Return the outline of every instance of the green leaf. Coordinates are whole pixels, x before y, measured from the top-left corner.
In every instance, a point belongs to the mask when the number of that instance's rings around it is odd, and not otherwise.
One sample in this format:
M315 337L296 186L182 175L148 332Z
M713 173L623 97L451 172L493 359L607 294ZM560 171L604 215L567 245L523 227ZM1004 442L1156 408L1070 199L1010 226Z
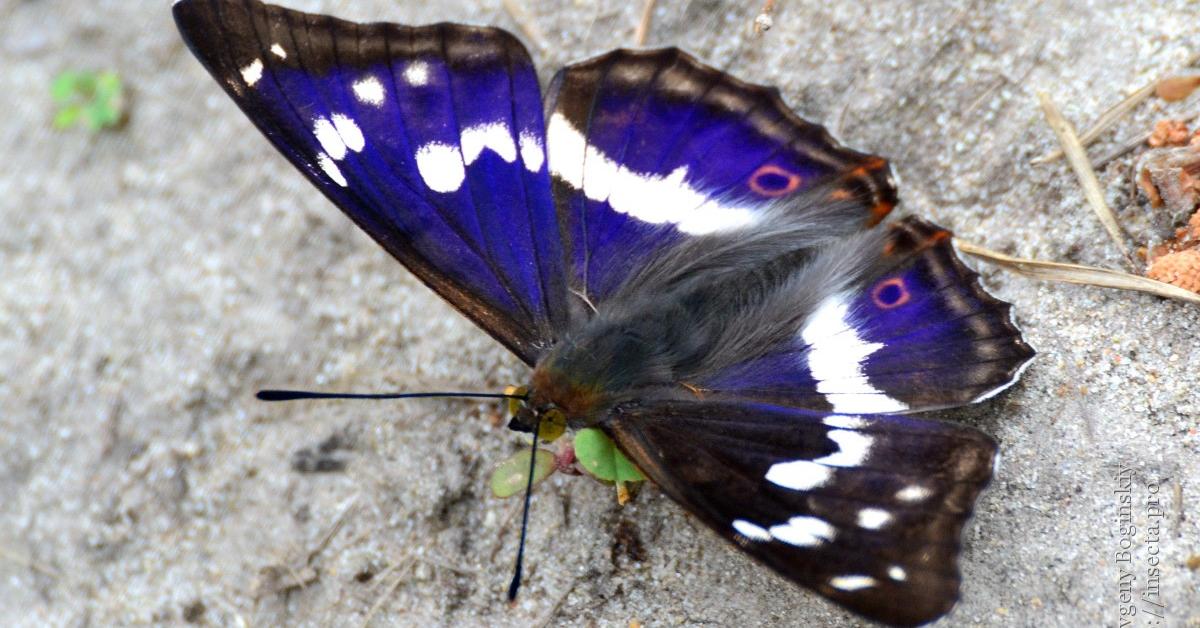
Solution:
M588 473L601 480L611 482L629 482L644 481L645 477L641 473L616 446L604 432L596 428L585 428L576 434L574 444L576 458Z
M84 118L87 123L88 128L93 131L98 131L104 128L109 114L109 109L100 103L90 103L84 110Z
M498 464L490 479L490 485L494 495L501 498L509 497L523 491L528 483L531 453L527 448ZM538 448L535 462L533 484L537 484L549 477L555 469L555 456L553 452Z
M67 129L74 125L78 120L82 112L82 108L74 105L61 109L56 115L53 122L55 128L60 129Z
M73 98L76 92L76 85L78 81L78 75L74 72L63 72L56 77L51 85L51 96L58 104L65 104Z
M54 126L59 129L64 129L81 123L92 131L98 131L119 125L122 121L125 104L122 83L119 75L113 72L66 71L55 77L50 89L52 98L62 108L55 115Z
M96 79L95 88L95 92L97 100L106 100L110 101L115 98L120 96L122 91L122 86L119 76L112 72L102 72Z

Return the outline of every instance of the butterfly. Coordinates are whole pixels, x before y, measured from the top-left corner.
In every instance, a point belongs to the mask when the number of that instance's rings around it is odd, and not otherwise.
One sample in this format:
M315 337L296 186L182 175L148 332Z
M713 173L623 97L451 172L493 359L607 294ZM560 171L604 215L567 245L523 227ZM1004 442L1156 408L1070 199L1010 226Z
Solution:
M1011 319L1009 305L989 295L955 254L949 231L914 217L884 223L898 199L887 161L840 146L822 127L801 119L785 105L777 90L742 82L676 49L615 51L561 69L543 99L530 54L505 30L444 23L426 26L355 23L246 0L179 0L172 11L189 48L268 140L338 207L417 277L530 367L527 402L514 421L527 425L552 412L564 414L572 428L598 427L666 494L720 535L780 574L866 618L897 625L917 625L943 616L958 600L960 535L977 498L993 474L997 443L973 428L908 415L983 401L1014 384L1034 354Z

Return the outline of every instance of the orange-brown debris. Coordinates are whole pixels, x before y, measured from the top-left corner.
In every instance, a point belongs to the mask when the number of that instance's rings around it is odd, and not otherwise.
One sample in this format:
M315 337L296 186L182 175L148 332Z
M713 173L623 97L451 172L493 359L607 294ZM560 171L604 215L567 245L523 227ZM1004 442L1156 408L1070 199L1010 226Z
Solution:
M1194 249L1189 249L1164 255L1154 260L1146 273L1149 278L1168 283L1193 292L1200 293L1200 250Z
M1147 169L1143 169L1140 173L1137 180L1138 185L1149 201L1152 207L1162 207L1163 201L1152 179L1151 172Z
M1200 203L1200 144L1178 147L1164 147L1148 151L1138 160L1137 171L1137 184L1154 207L1166 206L1171 213L1180 217L1190 214Z
M1147 142L1149 146L1156 148L1166 146L1182 146L1188 144L1191 138L1186 122L1179 120L1172 120L1168 119L1157 122Z
M1153 261L1166 255L1190 249L1197 249L1200 245L1200 209L1190 217L1187 225L1177 228L1171 238L1146 250L1143 257Z
M1189 76L1174 76L1165 78L1158 82L1155 89L1157 97L1167 101L1178 101L1187 98L1200 84L1200 75L1193 75Z

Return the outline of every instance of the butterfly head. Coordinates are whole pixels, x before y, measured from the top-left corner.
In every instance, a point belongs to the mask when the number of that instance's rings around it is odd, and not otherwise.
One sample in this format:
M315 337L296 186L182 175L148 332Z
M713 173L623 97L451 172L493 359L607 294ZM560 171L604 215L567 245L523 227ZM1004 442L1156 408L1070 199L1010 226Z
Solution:
M541 365L533 372L531 386L514 389L526 398L511 402L509 408L511 419L509 423L510 429L523 432L532 432L540 422L539 434L546 440L554 440L567 426L578 429L593 425L602 403L603 396L597 387L573 380L561 371Z

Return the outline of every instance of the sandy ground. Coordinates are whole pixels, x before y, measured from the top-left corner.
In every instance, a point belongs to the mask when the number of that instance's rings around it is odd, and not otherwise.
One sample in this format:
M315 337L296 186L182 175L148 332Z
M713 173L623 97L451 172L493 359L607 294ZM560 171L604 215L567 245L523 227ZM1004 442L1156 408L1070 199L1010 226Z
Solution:
M485 484L492 465L517 448L520 438L493 424L497 406L464 402L261 404L251 398L259 387L289 385L370 391L454 387L495 390L526 377L519 362L433 296L346 220L275 153L184 49L163 2L0 1L0 135L0 483L0 618L19 625L205 624L220 625L358 625L378 602L375 625L796 625L857 625L846 613L772 575L707 532L654 489L620 509L608 488L582 479L556 478L534 497L527 589L514 609L502 603L514 551L516 502L491 499ZM800 112L831 127L847 144L890 157L901 180L904 211L930 216L972 241L1012 253L1115 267L1121 262L1064 164L1027 165L1055 143L1036 106L1035 91L1050 91L1070 119L1083 122L1200 46L1200 5L1184 0L982 1L781 2L774 29L757 44L744 36L758 2L660 1L651 45L680 44L747 79L777 85ZM1013 391L982 406L943 414L981 427L1001 441L1005 462L965 537L963 601L942 625L1117 625L1121 567L1133 569L1135 597L1150 585L1150 555L1158 558L1166 620L1153 624L1148 602L1137 602L1136 626L1200 626L1200 573L1184 565L1200 548L1200 406L1195 387L1200 309L1141 295L1029 281L984 268L989 285L1015 308L1039 359ZM631 43L641 2L527 2L549 46L535 53L545 78L563 62ZM49 83L56 72L74 68L115 68L133 91L129 122L122 131L94 135L50 130ZM416 22L459 20L516 28L498 0L298 2L289 5L356 18ZM1150 235L1143 207L1129 204L1126 159L1100 173L1112 202L1139 241ZM338 437L345 471L308 475L292 469L294 453ZM1194 103L1142 106L1094 149L1104 151L1167 113L1195 110ZM1122 534L1116 525L1121 469L1131 469L1134 559L1117 563ZM1166 516L1149 516L1148 501L1158 496Z

